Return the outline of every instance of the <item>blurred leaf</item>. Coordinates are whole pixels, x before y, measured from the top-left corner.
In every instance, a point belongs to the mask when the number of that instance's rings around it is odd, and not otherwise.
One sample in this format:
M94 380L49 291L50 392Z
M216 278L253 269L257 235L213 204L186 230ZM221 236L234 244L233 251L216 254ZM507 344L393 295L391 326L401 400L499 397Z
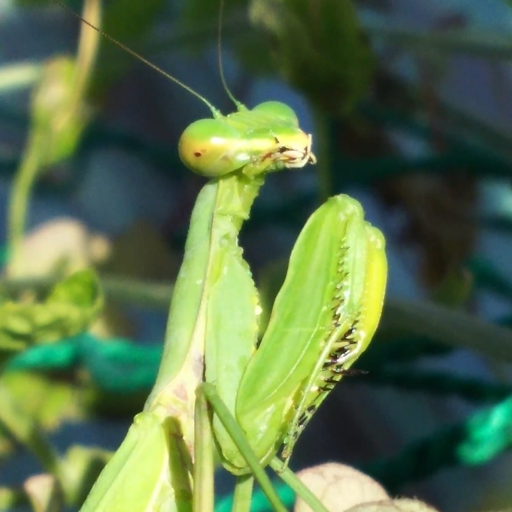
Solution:
M476 255L467 262L474 277L475 283L479 288L485 289L500 296L508 301L512 300L512 284L502 272L487 258Z
M142 46L155 23L159 21L165 5L165 0L147 0L140 2L129 0L113 0L105 3L101 29L131 49L136 50ZM112 84L116 80L132 66L136 61L133 57L104 38L102 39L96 70L92 78L89 93L92 98L100 98ZM19 5L32 7L45 6L54 7L58 5L52 0L16 0ZM83 2L76 0L60 0L76 12L81 9ZM73 24L73 17L69 15L69 24ZM92 30L90 27L85 30Z
M453 310L427 302L415 301L395 300L386 300L384 307L380 329L395 329L410 333L414 335L425 336L432 340L460 348L479 351L484 354L505 362L512 362L512 330L498 326L462 312Z
M0 423L14 440L23 445L35 455L45 470L49 473L56 476L60 474L59 466L60 464L58 455L56 451L49 442L46 436L35 420L29 415L22 411L19 403L15 401L10 393L9 389L4 386L3 382L0 382Z
M30 61L21 62L0 66L0 93L2 94L21 89L25 87L31 86L41 78L42 66L38 63Z
M94 306L98 306L98 301L100 298L100 292L99 283L95 273L91 270L87 269L75 273L68 278L54 286L47 299L47 303L66 303L85 308L89 308Z
M76 507L80 507L100 473L110 458L112 453L106 450L75 445L68 450L62 462L62 468L66 476L66 487L65 491L66 497L66 502Z
M224 11L222 15L222 25L221 29L222 45L221 51L225 54L229 44L230 51L241 64L246 69L254 75L268 75L275 72L275 67L272 61L268 56L268 49L266 43L257 31L251 30L248 15L249 0L225 0L224 5ZM195 37L188 37L186 47L189 52L199 52L204 50L207 46L211 48L218 37L218 25L220 13L220 3L203 0L188 0L181 12L178 24L183 27L185 33L195 34Z
M74 153L81 139L82 134L88 123L90 113L79 90L75 79L77 72L75 61L69 58L61 57L49 60L44 66L41 80L34 92L31 106L32 124L29 143L37 147L37 156L40 167L50 166L68 158Z
M2 375L1 382L22 413L28 416L45 430L53 430L59 427L64 421L77 421L84 418L85 393L80 390L76 385L68 381L56 379L55 376L37 373L9 371Z
M464 304L470 299L473 288L473 284L474 280L471 272L465 269L449 269L442 280L433 291L430 298L435 302L450 307L456 307Z
M0 461L6 458L12 454L14 450L14 445L11 439L3 428L0 427ZM1 504L2 500L1 496L0 497L0 510L2 510ZM0 489L0 494L1 494L1 487Z
M371 83L375 65L375 59L367 39L359 24L354 6L350 0L251 0L250 15L253 24L261 28L268 34L272 50L280 72L289 83L304 93L313 103L329 112L347 113L364 97Z
M40 7L50 5L56 3L52 0L15 0L16 4L22 7Z
M62 502L61 494L57 480L54 476L47 474L43 474L33 476L27 479L24 484L24 488L28 497L30 503L34 512L58 512L61 510Z
M242 66L249 71L252 75L267 76L276 74L276 67L274 61L269 57L268 46L261 36L254 31L246 32L239 37L232 37L233 44L231 45L233 53Z
M41 303L5 301L0 306L0 347L6 350L23 350L28 344L56 341L65 337L70 337L86 330L100 310L103 303L103 298L97 277L92 270L84 270L75 273L54 287L45 301Z
M173 279L177 276L179 257L169 247L168 242L155 226L144 220L136 220L129 228L112 240L111 256L102 268L103 271L115 275L121 276L125 279L130 278L159 281Z
M27 503L26 495L21 489L17 489L4 487L0 487L0 511L9 511L14 509L14 508Z

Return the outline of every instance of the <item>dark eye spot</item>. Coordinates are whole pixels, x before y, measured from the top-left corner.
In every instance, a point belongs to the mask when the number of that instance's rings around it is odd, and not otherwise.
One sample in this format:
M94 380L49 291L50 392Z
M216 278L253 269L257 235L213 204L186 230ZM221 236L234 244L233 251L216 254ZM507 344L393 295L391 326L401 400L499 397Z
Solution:
M202 153L200 152L195 152L194 155L196 157L201 157L202 155Z

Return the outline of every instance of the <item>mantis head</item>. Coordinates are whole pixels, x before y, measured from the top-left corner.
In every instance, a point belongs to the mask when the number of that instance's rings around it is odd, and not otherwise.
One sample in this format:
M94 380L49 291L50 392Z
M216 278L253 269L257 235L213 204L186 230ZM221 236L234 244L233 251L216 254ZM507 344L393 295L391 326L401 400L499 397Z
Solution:
M219 177L236 171L245 167L244 173L254 176L263 173L284 168L300 168L309 163L315 163L316 159L311 150L312 137L299 128L297 116L291 108L281 102L269 101L261 104L250 110L243 107L236 112L227 116L217 114L214 119L204 119L194 122L185 130L180 139L179 146L180 157L186 166L198 174L209 177Z

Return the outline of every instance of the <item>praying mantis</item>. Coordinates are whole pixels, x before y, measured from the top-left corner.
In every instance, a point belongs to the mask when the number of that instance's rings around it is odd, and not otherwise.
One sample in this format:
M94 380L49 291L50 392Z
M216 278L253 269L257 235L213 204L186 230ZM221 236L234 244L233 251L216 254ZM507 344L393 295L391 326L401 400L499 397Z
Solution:
M247 510L255 464L276 466L276 455L281 451L280 471L285 469L296 441L317 408L371 341L380 317L385 290L387 270L384 236L366 221L360 203L344 194L332 197L311 215L293 248L285 281L276 299L266 331L257 343L261 308L255 283L238 241L239 232L267 175L286 169L299 169L316 160L312 150L312 136L300 129L296 113L284 103L269 101L250 109L235 101L237 111L225 116L194 90L142 59L199 98L209 107L213 118L196 121L185 130L179 142L180 158L189 169L210 179L200 192L192 213L182 266L178 275L172 299L161 365L154 387L142 411L136 417L119 449L105 468L82 507L82 512L210 511L213 507L213 445L224 467L238 477L234 510ZM250 450L242 449L229 425L230 420Z

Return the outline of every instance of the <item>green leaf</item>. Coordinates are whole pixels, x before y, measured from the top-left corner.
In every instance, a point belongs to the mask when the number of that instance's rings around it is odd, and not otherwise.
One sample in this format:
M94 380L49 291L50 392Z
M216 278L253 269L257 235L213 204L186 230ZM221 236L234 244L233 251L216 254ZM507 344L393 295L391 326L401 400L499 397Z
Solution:
M90 112L82 97L77 94L77 69L75 60L65 57L52 58L44 64L41 79L33 95L31 109L32 123L30 140L34 144L38 143L39 158L44 166L50 166L68 158L74 153L88 124Z
M97 277L92 270L84 270L75 273L55 286L44 302L16 302L9 300L0 304L0 349L11 351L19 351L32 344L53 342L66 337L71 337L84 331L88 328L103 305L103 298Z
M0 511L6 511L13 510L17 507L23 505L27 503L27 498L25 493L21 489L17 489L5 487L0 487Z
M106 450L98 448L91 448L77 445L73 445L66 453L62 462L62 466L66 476L67 488L64 490L66 495L66 502L76 507L80 507L84 501L91 488L106 464L113 454Z
M1 383L7 391L21 413L35 421L45 431L57 429L64 421L77 421L83 419L85 415L86 396L87 390L78 388L73 382L56 378L55 376L29 372L9 371L2 375Z
M89 269L76 272L63 281L55 285L48 297L47 304L60 303L66 303L85 308L94 307L100 298L100 289L98 280L96 275L92 270Z
M469 314L427 302L391 299L386 301L380 327L381 331L392 330L419 336L454 347L460 347L471 350L476 350L501 361L512 362L512 330L498 326Z
M330 112L347 113L364 97L371 83L375 66L375 59L367 38L359 23L352 0L253 0L250 9L250 15L252 23L267 33L277 65L284 78L301 91L315 104Z

